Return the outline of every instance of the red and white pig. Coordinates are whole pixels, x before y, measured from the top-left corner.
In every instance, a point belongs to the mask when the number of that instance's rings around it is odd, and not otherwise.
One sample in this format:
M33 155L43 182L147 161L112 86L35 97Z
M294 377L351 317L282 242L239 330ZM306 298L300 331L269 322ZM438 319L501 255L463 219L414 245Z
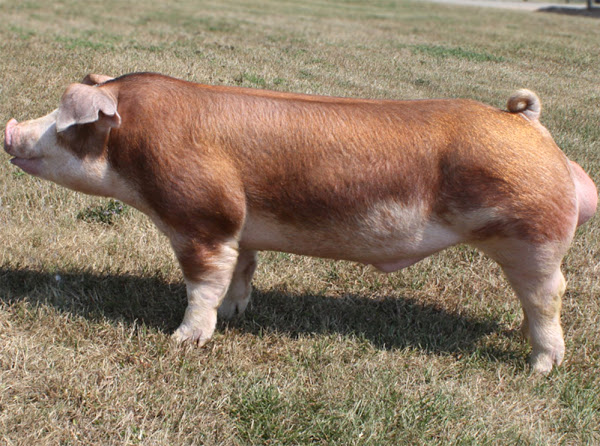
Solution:
M273 250L370 264L385 272L397 271L443 249L464 242L479 249L499 263L522 304L525 316L522 329L532 343L532 369L545 374L564 359L564 343L560 320L561 297L567 285L559 267L578 227L596 213L598 190L578 164L568 160L539 121L541 103L534 93L522 89L509 99L506 112L471 100L427 100L409 101L346 99L197 84L152 73L138 73L115 78L90 74L82 82L68 86L56 110L44 117L20 123L12 119L5 128L5 149L13 158L11 162L26 172L88 194L115 197L147 214L168 237L184 273L188 302L183 321L173 336L178 341L206 343L213 334L217 318L244 312L249 300L257 250Z

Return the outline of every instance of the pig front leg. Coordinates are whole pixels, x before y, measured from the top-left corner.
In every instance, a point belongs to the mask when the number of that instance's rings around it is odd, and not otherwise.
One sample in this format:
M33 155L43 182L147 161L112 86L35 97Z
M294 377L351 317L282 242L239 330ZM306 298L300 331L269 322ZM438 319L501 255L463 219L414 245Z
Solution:
M230 319L236 315L243 314L251 298L252 288L251 281L257 265L257 258L256 251L240 250L230 286L218 310L218 317L225 319Z
M195 343L201 346L211 339L215 329L217 320L217 311L229 287L238 257L237 242L233 241L218 244L210 243L202 243L194 240L183 242L172 242L182 268L186 285L188 303L182 322L173 335L173 339L178 343L188 342Z

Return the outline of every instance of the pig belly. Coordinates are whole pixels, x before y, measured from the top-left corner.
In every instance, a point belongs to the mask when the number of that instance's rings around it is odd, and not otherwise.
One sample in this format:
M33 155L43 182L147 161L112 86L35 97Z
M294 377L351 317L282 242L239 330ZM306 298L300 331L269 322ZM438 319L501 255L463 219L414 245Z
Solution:
M351 222L343 221L304 228L279 222L269 217L252 215L247 218L240 242L240 248L252 250L272 250L310 256L353 261L372 265L384 272L391 272L411 265L428 256L465 240L449 227L438 223L417 218L408 219L404 218L378 220L371 215L367 219L356 218Z
M389 273L403 269L412 265L424 259L426 256L422 257L408 258L393 262L383 263L373 263L372 266L385 273Z

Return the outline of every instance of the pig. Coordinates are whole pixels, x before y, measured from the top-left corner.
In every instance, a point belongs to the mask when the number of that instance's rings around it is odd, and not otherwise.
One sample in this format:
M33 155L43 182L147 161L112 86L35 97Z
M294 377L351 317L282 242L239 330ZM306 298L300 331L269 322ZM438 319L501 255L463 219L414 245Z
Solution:
M93 74L67 87L56 110L41 118L18 123L14 118L6 124L4 146L13 164L28 173L84 193L117 198L148 215L170 241L183 273L187 294L187 305L182 322L172 336L178 342L205 344L213 334L218 316L226 319L245 311L251 296L251 280L257 264L257 250L272 250L369 264L386 273L400 270L448 247L463 243L475 247L499 263L524 310L522 329L532 346L531 363L534 372L546 373L563 360L565 348L560 320L561 298L567 286L560 266L578 227L592 217L597 207L597 189L583 169L564 155L540 121L541 100L529 89L515 92L504 111L472 100L374 100L328 97L192 83L154 73L134 73L115 78Z

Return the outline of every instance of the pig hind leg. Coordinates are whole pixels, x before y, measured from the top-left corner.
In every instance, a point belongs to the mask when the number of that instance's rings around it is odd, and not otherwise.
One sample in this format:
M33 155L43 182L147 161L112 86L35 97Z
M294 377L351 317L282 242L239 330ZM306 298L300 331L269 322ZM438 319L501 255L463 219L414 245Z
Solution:
M245 310L250 300L252 291L251 281L257 265L256 251L244 250L240 250L237 262L229 288L218 310L218 315L220 318L229 319L236 315L241 315Z
M560 365L564 355L564 346L563 333L560 322L561 299L566 289L566 283L560 267L568 245L561 243L536 244L522 240L504 239L478 245L479 248L499 263L522 305L524 315L522 331L532 344L531 365L534 371L540 373L549 373L554 365Z

